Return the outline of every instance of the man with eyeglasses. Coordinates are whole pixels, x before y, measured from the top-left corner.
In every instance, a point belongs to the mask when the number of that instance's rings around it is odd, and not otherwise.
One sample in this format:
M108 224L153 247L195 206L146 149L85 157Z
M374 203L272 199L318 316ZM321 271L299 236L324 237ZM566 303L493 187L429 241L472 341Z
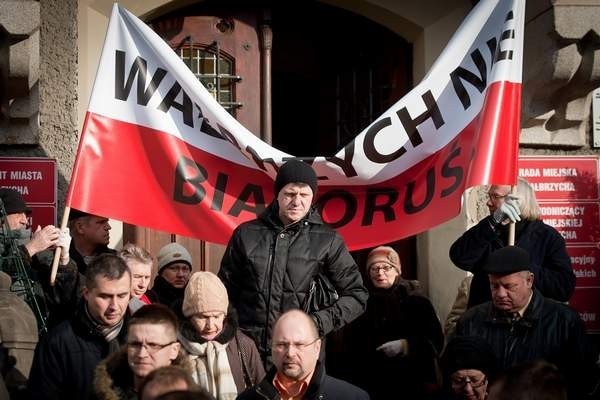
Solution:
M166 306L158 304L145 305L134 313L129 322L126 346L119 352L112 354L100 363L96 369L94 383L94 392L98 399L136 398L140 393L140 386L147 375L155 369L169 365L184 366L184 358L180 352L180 345L177 340L178 324L176 315Z
M178 243L169 243L161 248L157 256L158 266L158 274L154 280L154 284L151 290L158 298L158 302L167 306L175 311L178 305L183 301L185 288L190 278L192 269L192 257L185 247Z
M566 377L573 399L583 399L592 377L596 372L595 361L598 355L590 346L586 337L584 325L578 313L568 306L546 298L533 286L534 276L531 270L530 257L526 251L516 246L507 246L492 253L488 258L483 269L488 275L493 300L468 309L459 320L457 326L457 335L482 337L490 344L503 369L525 362L542 359L556 364Z
M316 326L313 319L305 313L299 310L291 310L281 315L275 324L273 331L271 354L274 366L259 384L245 391L238 396L237 400L252 400L256 399L279 400L321 399L336 400L364 400L369 399L368 394L361 389L344 381L332 377L326 374L324 365L318 360L321 346L321 340Z
M541 213L533 189L525 179L518 178L516 196L511 195L511 186L503 185L493 185L489 187L487 205L490 215L468 230L452 244L449 253L452 262L461 269L474 274L469 293L468 308L491 299L487 276L482 270L484 262L492 252L507 245L508 241L509 222L515 222L515 245L525 249L531 257L531 270L535 277L534 286L546 297L563 302L568 301L574 292L576 278L571 265L571 259L567 253L565 241L558 231L541 220Z
M103 358L119 350L120 346L125 340L127 332L126 319L131 287L131 276L126 264L119 256L111 254L102 254L93 259L86 271L83 297L74 316L68 320L62 322L48 332L38 344L36 348L28 384L32 399L88 399L92 392L94 370Z

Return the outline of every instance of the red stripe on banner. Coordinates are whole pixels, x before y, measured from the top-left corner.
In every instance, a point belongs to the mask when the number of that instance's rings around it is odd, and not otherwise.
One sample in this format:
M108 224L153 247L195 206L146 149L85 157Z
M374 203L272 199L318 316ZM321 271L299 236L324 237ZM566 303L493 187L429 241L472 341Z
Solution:
M271 178L260 170L241 166L194 147L175 137L152 129L88 113L83 135L67 203L73 207L126 222L217 243L226 243L235 227L243 222L256 217L273 198ZM319 186L319 200L325 220L338 229L351 249L360 249L394 241L429 229L457 215L460 210L461 196L466 186L488 183L513 183L516 178L516 160L518 152L518 136L520 84L502 83L492 84L487 93L483 112L442 149L394 178L378 184L363 186Z

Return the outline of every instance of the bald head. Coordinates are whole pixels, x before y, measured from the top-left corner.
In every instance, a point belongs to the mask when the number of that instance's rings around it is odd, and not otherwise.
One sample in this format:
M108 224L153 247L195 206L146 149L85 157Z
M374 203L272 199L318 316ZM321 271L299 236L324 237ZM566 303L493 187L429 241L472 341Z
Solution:
M278 371L289 379L296 381L303 379L314 371L320 352L321 341L318 334L318 330L312 318L300 310L291 310L281 315L274 326L272 341L272 354L273 362Z
M303 311L296 309L282 313L276 322L274 327L273 332L275 332L280 324L296 326L297 327L302 325L308 329L312 333L314 338L319 336L317 327L313 319Z

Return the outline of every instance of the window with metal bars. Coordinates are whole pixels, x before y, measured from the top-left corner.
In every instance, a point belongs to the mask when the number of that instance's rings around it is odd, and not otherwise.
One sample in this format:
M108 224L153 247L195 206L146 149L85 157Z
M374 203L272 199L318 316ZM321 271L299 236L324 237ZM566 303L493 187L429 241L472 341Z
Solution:
M242 102L235 102L235 84L241 80L240 76L234 74L235 65L234 58L221 51L217 42L207 46L190 44L179 47L176 51L180 57L216 100L235 117L235 110L242 107Z

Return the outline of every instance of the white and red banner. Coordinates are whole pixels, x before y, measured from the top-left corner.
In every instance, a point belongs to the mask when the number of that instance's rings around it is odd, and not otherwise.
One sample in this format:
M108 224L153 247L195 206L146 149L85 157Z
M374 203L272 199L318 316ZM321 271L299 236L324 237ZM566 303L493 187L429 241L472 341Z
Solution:
M242 222L255 218L273 198L272 187L278 166L294 156L275 149L250 132L221 107L168 45L146 25L126 10L114 4L74 168L67 203L72 207L130 223L219 243L226 243L233 229ZM390 108L333 157L317 156L304 160L312 165L319 177L318 204L326 221L339 230L351 249L367 248L422 232L459 214L463 189L480 183L515 184L517 166L525 2L521 0L482 0L470 13L422 82Z

